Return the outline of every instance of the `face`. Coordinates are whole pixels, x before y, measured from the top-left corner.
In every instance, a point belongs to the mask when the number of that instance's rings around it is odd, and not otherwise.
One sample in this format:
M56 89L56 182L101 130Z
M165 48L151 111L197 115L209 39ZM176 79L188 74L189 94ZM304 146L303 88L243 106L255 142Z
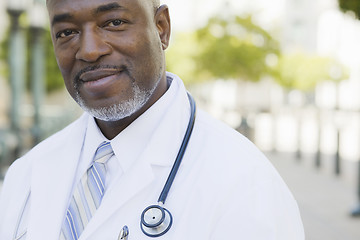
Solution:
M81 107L97 118L106 121L116 121L137 113L140 109L149 107L163 91L158 85L166 81L164 57L164 51L167 47L170 33L169 20L167 7L163 6L156 10L151 2L147 0L48 0L48 9L51 22L51 31L56 58L68 91Z

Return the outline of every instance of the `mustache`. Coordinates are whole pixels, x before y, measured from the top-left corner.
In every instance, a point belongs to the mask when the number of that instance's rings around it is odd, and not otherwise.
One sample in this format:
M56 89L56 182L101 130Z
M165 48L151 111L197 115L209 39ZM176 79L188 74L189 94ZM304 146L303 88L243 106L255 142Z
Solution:
M76 74L74 78L75 82L75 84L77 84L81 81L80 76L84 73L91 71L93 71L99 69L109 69L120 70L126 73L129 73L128 68L124 65L117 66L115 65L98 65L94 66L89 66L82 69Z

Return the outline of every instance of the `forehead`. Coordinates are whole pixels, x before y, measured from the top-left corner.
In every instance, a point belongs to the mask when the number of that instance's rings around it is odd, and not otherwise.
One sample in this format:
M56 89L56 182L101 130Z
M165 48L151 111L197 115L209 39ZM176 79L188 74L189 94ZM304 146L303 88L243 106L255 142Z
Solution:
M46 0L47 6L50 17L52 17L57 14L78 12L95 11L101 7L112 6L118 5L120 8L133 11L143 11L149 14L153 8L153 0Z

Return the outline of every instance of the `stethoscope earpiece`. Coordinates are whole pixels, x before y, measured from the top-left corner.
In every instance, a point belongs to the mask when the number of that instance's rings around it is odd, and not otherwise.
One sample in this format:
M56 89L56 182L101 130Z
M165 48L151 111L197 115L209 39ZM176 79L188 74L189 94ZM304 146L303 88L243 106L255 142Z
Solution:
M145 235L146 235L150 237L157 237L161 236L167 232L170 228L172 224L172 216L170 212L166 209L158 205L152 205L148 207L142 212L141 219L141 229Z

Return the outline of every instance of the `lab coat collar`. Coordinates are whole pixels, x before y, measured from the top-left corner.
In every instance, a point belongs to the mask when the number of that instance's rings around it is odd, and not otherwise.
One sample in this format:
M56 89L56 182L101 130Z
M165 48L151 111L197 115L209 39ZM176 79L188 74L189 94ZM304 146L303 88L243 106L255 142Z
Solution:
M30 154L29 158L35 159L32 170L31 189L30 221L28 226L27 239L44 239L44 235L48 239L58 239L61 227L64 217L64 209L66 209L68 204L69 195L72 191L73 179L75 175L79 158L85 135L87 117L84 115L67 128L60 137L56 135L45 142L46 146L40 147L36 147Z
M177 152L186 129L190 114L188 100L185 88L181 80L175 74L167 73L167 76L170 86L163 96L138 118L125 129L116 137L110 142L121 167L125 173L134 164L135 160L142 156L148 159L149 163L164 166L168 166L172 165L174 152L176 157ZM156 153L156 156L150 157L149 151ZM169 159L169 152L172 153Z
M173 98L169 104L170 106L167 112L159 122L143 154L143 157L150 156L148 159L151 164L162 166L172 166L180 148L184 136L186 131L190 116L190 106L186 90L181 79L174 74L168 73L168 77L173 78L172 84L176 84L178 89Z

